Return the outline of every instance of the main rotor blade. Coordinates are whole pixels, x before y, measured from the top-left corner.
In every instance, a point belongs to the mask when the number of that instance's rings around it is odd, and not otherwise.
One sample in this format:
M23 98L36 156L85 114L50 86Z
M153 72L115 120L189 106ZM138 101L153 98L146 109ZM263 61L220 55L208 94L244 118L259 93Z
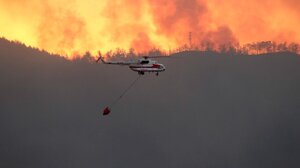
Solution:
M172 56L164 55L161 55L157 56L141 56L146 59L149 58L170 58Z

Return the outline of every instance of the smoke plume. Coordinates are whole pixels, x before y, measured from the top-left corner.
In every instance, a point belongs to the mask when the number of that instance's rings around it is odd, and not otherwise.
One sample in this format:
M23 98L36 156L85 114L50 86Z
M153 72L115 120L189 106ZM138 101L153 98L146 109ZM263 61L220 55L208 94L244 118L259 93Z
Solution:
M300 25L298 21L300 14L300 2L295 0L269 0L261 1L257 0L249 1L227 0L173 0L175 1L165 0L156 1L152 0L123 0L113 1L105 0L101 1L89 0L47 0L43 1L33 0L0 0L0 36L4 37L10 40L18 40L28 45L70 57L77 54L82 54L88 51L95 55L99 49L104 52L119 48L127 50L133 48L138 52L143 52L155 48L159 48L163 50L175 49L185 45L193 45L201 48L208 45L215 49L220 49L224 46L249 43L259 41L290 42L300 42L300 33L298 29ZM191 31L191 38L188 37Z

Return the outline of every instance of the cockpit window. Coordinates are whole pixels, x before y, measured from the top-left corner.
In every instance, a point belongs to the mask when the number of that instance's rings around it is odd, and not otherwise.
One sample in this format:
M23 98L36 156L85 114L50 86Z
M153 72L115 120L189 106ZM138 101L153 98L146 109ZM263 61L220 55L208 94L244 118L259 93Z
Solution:
M149 62L149 60L143 60L142 59L141 64L148 64Z

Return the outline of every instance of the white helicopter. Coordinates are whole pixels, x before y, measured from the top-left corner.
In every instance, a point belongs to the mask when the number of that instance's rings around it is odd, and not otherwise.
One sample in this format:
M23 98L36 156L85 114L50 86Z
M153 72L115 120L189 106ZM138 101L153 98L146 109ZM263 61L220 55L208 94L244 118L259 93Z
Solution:
M144 72L149 72L156 73L157 77L159 74L159 72L162 72L166 70L165 66L162 64L148 58L152 58L167 57L165 56L144 56L143 58L136 60L138 61L122 62L106 62L103 58L100 52L99 53L99 58L96 60L97 64L100 60L105 64L109 64L116 65L129 66L130 69L136 72L138 72L139 75L143 75L146 73Z

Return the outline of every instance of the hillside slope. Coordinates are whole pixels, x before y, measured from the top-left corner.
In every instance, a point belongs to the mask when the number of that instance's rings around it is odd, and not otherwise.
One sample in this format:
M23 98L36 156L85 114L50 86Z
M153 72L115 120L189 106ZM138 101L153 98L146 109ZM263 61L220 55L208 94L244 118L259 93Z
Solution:
M300 57L287 53L270 54L258 56L233 56L204 52L186 52L175 54L173 59L160 59L168 69L157 78L154 74L143 76L129 93L113 109L108 117L101 117L101 110L110 103L138 76L126 67L110 66L99 64L92 64L84 60L71 62L24 46L0 40L0 134L0 167L125 167L237 167L249 168L258 167L283 167L296 168L300 166L300 114Z

